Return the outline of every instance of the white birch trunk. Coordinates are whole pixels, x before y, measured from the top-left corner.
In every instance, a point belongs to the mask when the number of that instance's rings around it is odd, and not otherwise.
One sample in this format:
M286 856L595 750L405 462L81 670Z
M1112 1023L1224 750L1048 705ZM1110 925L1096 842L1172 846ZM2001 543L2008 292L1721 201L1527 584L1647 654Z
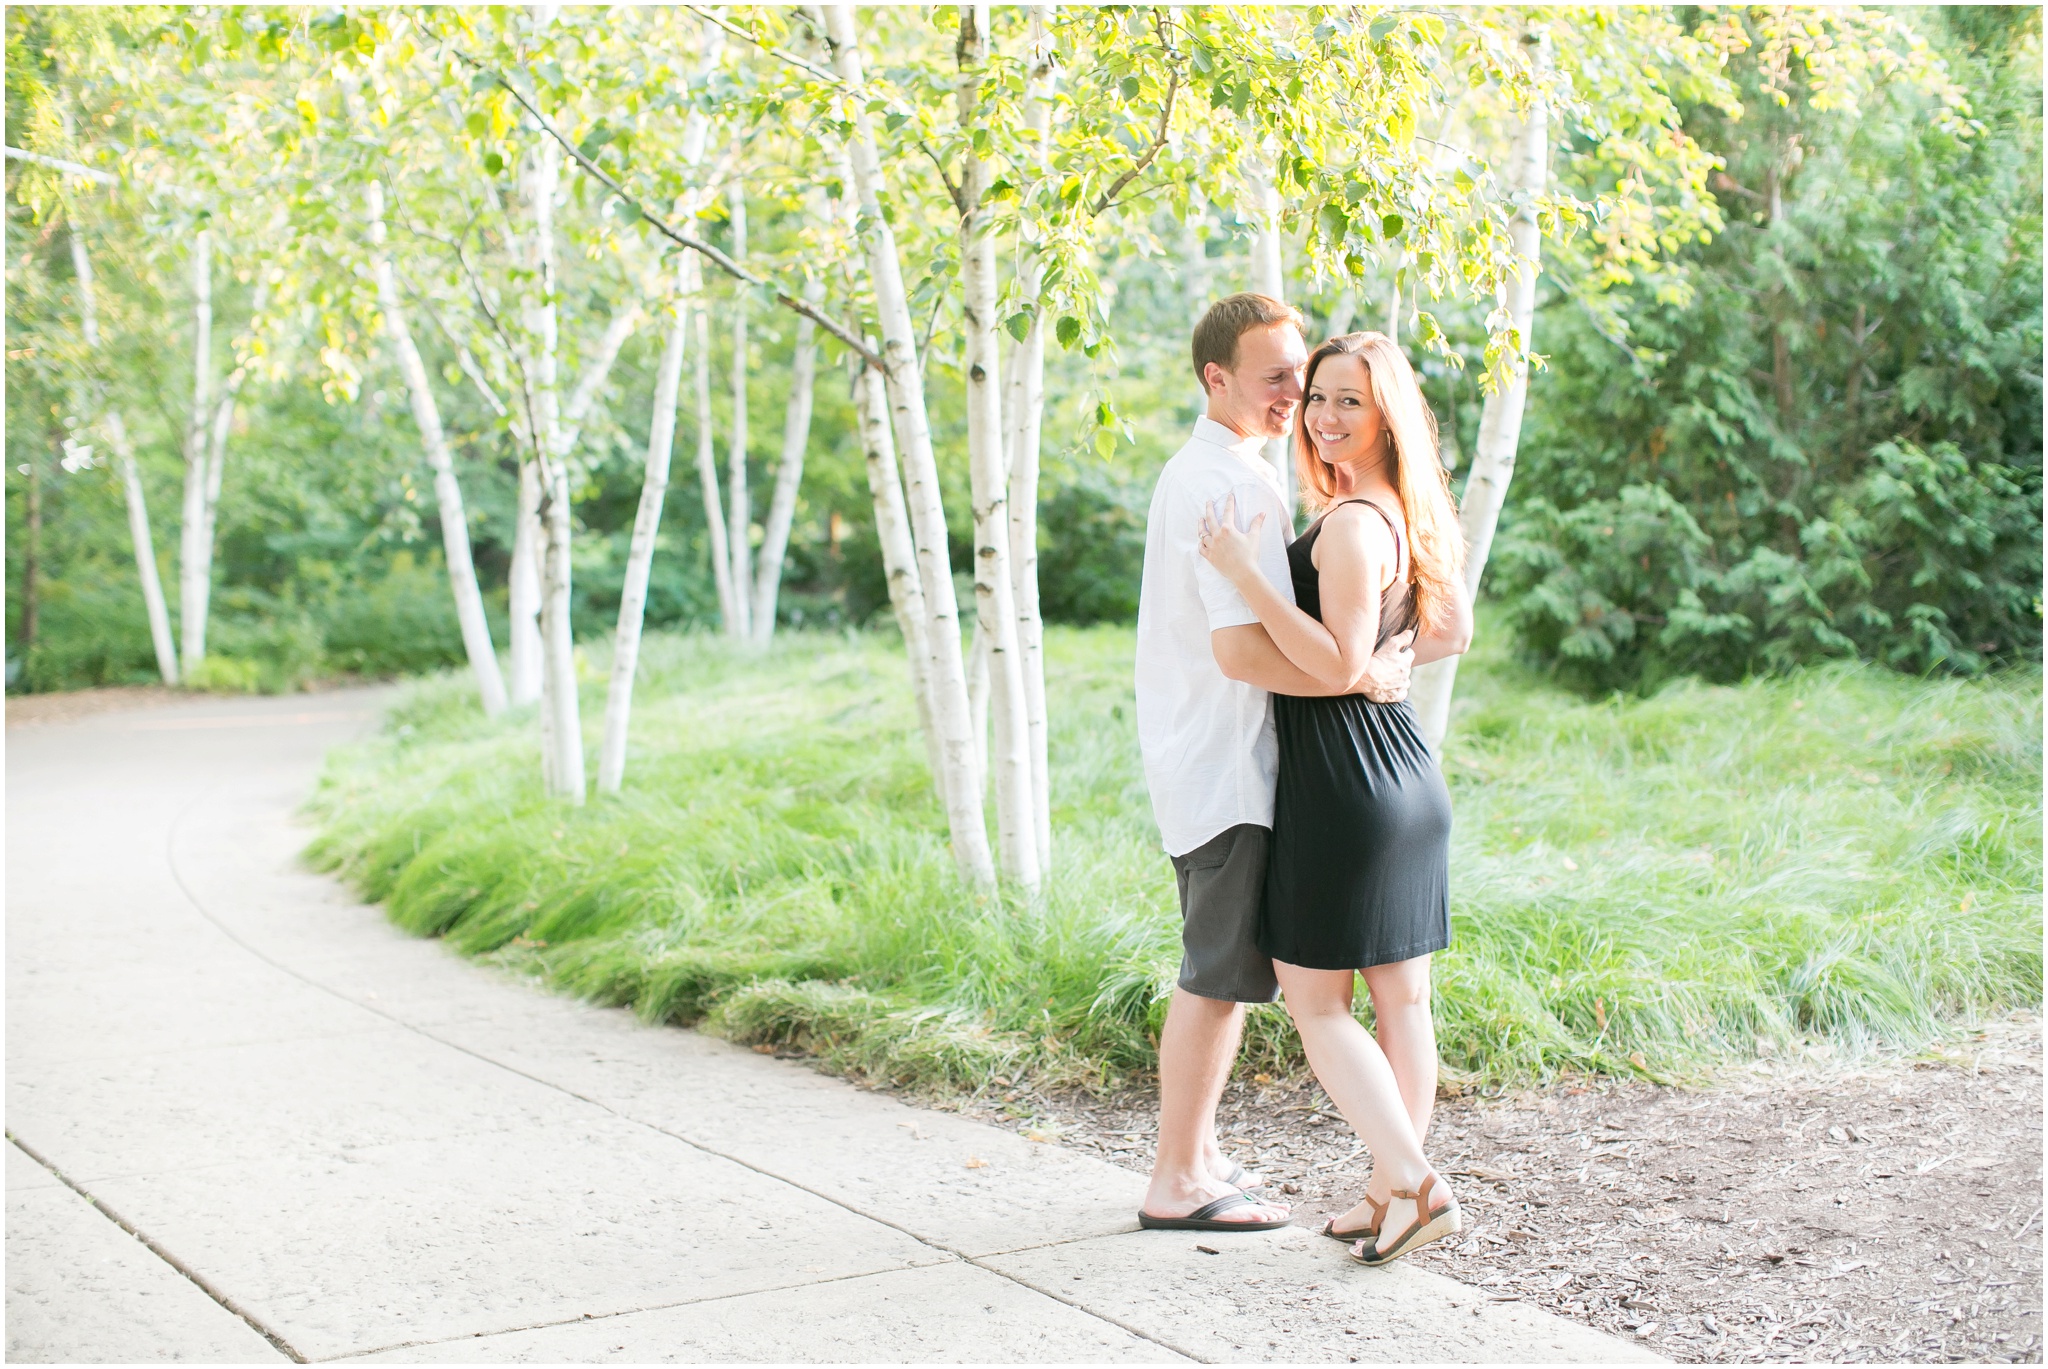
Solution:
M145 494L124 421L118 411L105 404L104 386L94 383L94 398L104 409L103 424L116 456L123 485L131 540L160 676L166 685L176 686L180 679L175 642L156 560ZM68 233L79 297L82 336L89 354L96 354L100 345L94 274L85 240L74 222Z
M1506 303L1520 342L1501 384L1486 398L1461 503L1459 524L1466 543L1465 586L1475 600L1499 517L1512 478L1528 385L1527 352L1531 345L1537 277L1540 269L1540 234L1534 201L1546 192L1548 127L1546 106L1539 100L1532 106L1518 134L1508 168L1510 192L1521 204L1510 224L1510 237L1521 266L1506 286ZM1415 670L1409 697L1424 736L1433 749L1442 749L1459 658L1450 657ZM1545 58L1539 45L1536 60Z
M1010 561L1026 717L1026 743L1031 769L1034 832L1041 873L1049 875L1051 858L1049 738L1037 564L1037 506L1044 396L1044 331L1040 298L1043 267L1037 255L1027 252L1019 268L1019 298L1034 306L1027 336L1012 350L1005 395ZM1032 69L1025 96L1025 128L1037 137L1037 174L1044 175L1048 155L1055 79L1049 28L1053 7L1032 7L1030 29Z
M754 572L754 602L750 611L754 641L764 645L772 639L775 628L780 586L797 499L800 491L813 408L816 362L815 323L799 315L796 328L790 390L777 475ZM823 301L823 280L814 278L805 288L805 299L815 304Z
M977 623L970 640L967 661L969 712L975 740L976 790L986 795L988 780L989 719L991 683L990 654L987 636Z
M551 755L548 778L553 792L579 806L585 799L585 778L571 616L571 492L559 401L558 311L553 212L561 158L559 143L544 139L535 160L532 207L540 296L532 310L530 326L539 343L533 366L538 448L543 455L541 474L543 549L541 568L542 701L546 722L543 741Z
M181 679L168 608L160 578L143 487L125 425L119 412L108 410L104 424L117 454L126 497L129 527L159 671L166 685L177 686Z
M519 466L513 547L509 576L509 611L510 701L513 706L529 705L541 698L542 650L539 622L540 602L540 523L541 483L538 466L531 456L531 434L523 434L525 451ZM515 424L515 433L524 426Z
M1286 300L1280 224L1281 200L1270 169L1261 167L1257 172L1254 187L1258 210L1259 224L1253 243L1253 290L1278 300ZM1269 438L1264 447L1265 457L1277 476L1290 522L1287 535L1292 536L1292 521L1296 507L1295 481L1290 438Z
M695 383L697 422L697 465L715 586L720 605L722 630L728 635L737 634L737 612L734 607L735 589L716 458L711 396L708 311L700 302L693 311L696 340Z
M749 637L752 588L750 536L751 514L747 469L748 431L749 312L750 296L744 283L735 287L732 308L731 430L728 460L727 535L733 610L727 631L740 638ZM747 252L747 227L744 182L733 180L729 195L733 258L743 263Z
M581 429L623 345L642 321L643 315L638 303L632 303L614 312L595 352L561 412L561 445L564 452L573 452L579 442Z
M373 180L366 190L373 258L372 266L385 328L410 397L412 411L434 481L447 573L468 660L476 680L486 716L502 713L508 702L475 571L468 530L466 508L427 372L408 326L393 266L386 249L383 184Z
M194 368L193 399L183 444L186 464L180 538L180 601L181 673L188 679L204 658L209 585L208 560L204 552L208 425L212 412L212 350L211 233L205 228L197 230L192 249L194 305Z
M599 793L618 793L623 778L633 690L653 555L667 489L686 338L687 303L679 299L660 362L641 493L626 566L608 691L598 775Z
M669 480L682 370L694 300L695 261L679 262L668 337L659 367L642 489L626 565L606 705L598 778L599 793L618 793L622 784L647 592ZM685 126L682 149L685 166L694 170L701 161L711 122L701 111L693 111ZM718 61L722 46L722 31L707 25L706 72ZM701 190L681 199L677 208L686 216L695 215Z
M946 542L946 526L919 362L915 326L908 305L894 233L881 210L885 186L870 115L859 94L865 83L853 7L834 4L823 9L836 74L853 93L847 109L854 130L848 146L861 203L860 226L883 340L895 435L901 446L908 504L926 605L933 719L940 741L940 778L956 865L967 883L986 887L995 881L980 795L972 786L973 751L957 605Z
M997 242L992 215L982 205L992 172L968 142L962 152L960 240L969 463L974 522L977 625L988 654L991 724L988 764L995 789L999 850L1003 872L1030 891L1039 887L1040 873L1024 679L1018 644L1017 608L1010 563L1009 473L1005 462L1006 430L1003 422ZM962 129L972 128L986 118L980 99L981 74L989 55L989 6L984 3L959 6L961 76L957 94Z
M540 700L543 691L542 568L546 538L541 512L544 495L542 475L533 461L521 459L509 587L511 705L522 706ZM580 435L580 427L623 344L641 318L636 305L614 315L595 355L561 415L563 449L572 451ZM505 410L464 352L465 368L494 409ZM529 449L534 439L516 415L510 425L516 439Z
M940 741L933 714L929 678L928 619L891 431L886 384L880 372L855 356L854 395L878 537L892 608L905 643L915 701L929 766L935 783L944 783Z

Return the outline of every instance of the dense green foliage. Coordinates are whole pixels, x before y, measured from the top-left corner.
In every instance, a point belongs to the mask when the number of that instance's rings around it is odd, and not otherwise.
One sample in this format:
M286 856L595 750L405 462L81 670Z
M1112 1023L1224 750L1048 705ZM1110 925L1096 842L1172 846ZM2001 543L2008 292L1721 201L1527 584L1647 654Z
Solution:
M1830 657L1966 674L2034 657L2041 643L2040 15L2036 9L1901 11L1947 62L1975 121L1964 135L1933 116L1932 95L1901 80L1850 106L1820 107L1795 66L1780 107L1753 50L1730 65L1744 100L1739 120L1703 94L1683 108L1686 131L1727 162L1713 189L1726 230L1589 302L1585 244L1553 253L1535 333L1550 365L1534 377L1519 466L1486 584L1527 656L1573 688L1651 690L1677 675L1724 681ZM387 675L455 662L461 649L440 566L433 494L399 380L363 320L325 294L270 327L271 368L246 389L226 463L210 662L197 681L227 688L284 688L337 671ZM174 617L181 430L192 361L180 255L138 220L94 229L105 356L81 356L66 207L19 194L20 163L8 162L7 687L50 690L154 675L119 487L104 449L81 465L60 448L91 417L82 376L105 377L134 434ZM1099 243L1103 347L1053 350L1041 501L1041 598L1048 618L1078 625L1133 617L1149 485L1194 413L1186 325L1209 298L1249 281L1248 221L1218 201ZM844 375L829 367L822 379L780 612L793 625L865 625L888 609ZM638 490L659 337L646 327L628 343L578 452L575 627L588 640L610 632ZM510 555L515 444L459 372L446 319L424 306L415 327L454 440L487 602L502 616ZM686 397L647 613L656 628L715 623L717 608L694 470L697 417ZM1447 300L1433 306L1467 365L1412 349L1454 456L1468 456L1479 422L1482 311ZM750 352L750 476L764 489L776 463L793 331L787 317L758 311ZM966 474L956 355L942 325L929 358L956 567L967 561ZM56 80L53 10L9 11L10 123L27 128L24 84ZM611 266L571 258L561 306L571 365L602 329ZM1296 271L1311 327L1384 325L1377 274L1352 294ZM248 263L226 256L216 265L216 350L249 323ZM798 206L766 199L752 208L755 252L785 252L802 226ZM1569 191L1590 199L1604 171L1578 134L1554 159ZM712 421L721 458L728 419L729 338L714 329ZM1700 32L1727 17L1682 11ZM731 299L730 283L712 280L714 308ZM730 243L715 216L701 231Z
M1128 630L1057 631L1049 638L1057 863L1042 903L976 902L956 882L912 721L900 651L889 636L791 634L764 656L697 635L650 642L635 759L623 795L572 811L546 801L537 783L529 725L484 722L458 678L417 686L380 737L335 757L316 805L323 827L313 854L386 905L399 924L657 1020L699 1021L738 1040L795 1043L842 1067L935 1086L975 1086L1006 1070L1088 1082L1146 1069L1179 954L1174 892L1139 775L1130 697ZM2015 671L1987 681L1914 681L1861 665L1833 665L1733 687L1680 684L1649 700L1577 701L1493 649L1469 662L1447 765L1457 814L1452 861L1454 946L1438 959L1437 1022L1447 1067L1467 1079L1527 1079L1583 1070L1674 1076L1806 1039L1846 1050L1917 1043L1957 1018L2040 1000L2040 678ZM1298 1045L1278 1008L1255 1012L1246 1068L1299 1069Z
M1516 483L1489 575L1527 649L1569 681L1594 688L1644 687L1681 673L1719 680L1826 657L1855 656L1912 671L1942 668L1966 673L2037 656L2040 646L2042 329L2039 11L1931 11L1925 23L1966 91L1977 127L1965 138L1944 127L1927 97L1892 86L1855 109L1816 110L1803 87L1777 108L1754 61L1737 63L1747 109L1739 122L1708 106L1688 111L1688 130L1727 161L1714 183L1729 217L1725 232L1680 256L1689 294L1674 298L1664 279L1633 286L1623 311L1633 331L1619 340L1566 298L1555 299L1536 324L1551 367L1536 380Z

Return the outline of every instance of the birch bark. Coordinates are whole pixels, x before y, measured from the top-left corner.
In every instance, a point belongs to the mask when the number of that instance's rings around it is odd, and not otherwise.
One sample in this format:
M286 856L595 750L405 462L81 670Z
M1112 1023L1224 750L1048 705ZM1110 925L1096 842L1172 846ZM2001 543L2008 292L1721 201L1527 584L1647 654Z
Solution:
M892 608L905 643L913 690L928 760L935 784L943 781L942 756L931 703L928 619L889 421L887 386L880 372L853 356L854 394L877 532Z
M731 430L728 460L727 533L733 612L727 626L732 636L749 637L752 588L750 535L751 517L747 467L748 427L747 387L749 367L749 292L743 283L734 290L731 374ZM744 263L747 252L747 226L744 182L735 178L728 194L734 260Z
M1037 565L1037 504L1044 394L1044 346L1041 260L1028 250L1019 266L1019 296L1033 306L1026 338L1012 350L1005 402L1010 564L1024 692L1027 749L1031 770L1034 835L1041 873L1050 872L1049 739ZM1037 139L1037 172L1042 178L1047 164L1056 75L1049 32L1052 7L1032 7L1029 36L1032 67L1025 94L1025 129Z
M543 738L551 759L547 777L554 793L579 806L585 799L585 778L571 617L571 522L570 488L558 396L558 311L553 212L560 171L560 147L551 139L544 139L534 161L532 208L535 222L534 238L540 294L531 306L529 327L538 344L534 367L543 543L541 599Z
M167 604L159 575L144 492L133 450L121 414L110 409L106 415L105 425L119 460L126 498L129 527L159 671L166 685L178 685L181 679Z
M180 537L180 618L181 673L188 679L204 658L209 574L203 547L208 466L207 454L208 426L212 408L212 349L211 232L203 227L196 232L192 250L192 283L194 298L194 374L192 407L185 430L184 451L186 465Z
M1536 201L1545 193L1549 144L1547 110L1541 99L1533 103L1513 145L1509 166L1509 188L1519 205L1510 225L1510 238L1522 266L1506 287L1506 300L1521 346L1510 359L1506 378L1486 400L1461 502L1460 525L1466 544L1465 574L1468 592L1475 598L1513 473L1528 384L1527 352L1531 345L1536 286L1540 265L1540 239ZM1439 751L1447 731L1449 710L1459 658L1453 656L1416 669L1411 682L1410 701L1426 741ZM1529 36L1540 64L1547 55L1542 39Z
M985 887L995 881L980 795L971 785L973 742L969 722L957 606L947 548L945 520L916 344L895 237L881 207L885 187L870 114L858 94L865 84L854 10L850 5L823 6L829 47L837 76L854 95L846 103L853 131L848 144L861 206L860 227L883 340L895 435L901 445L910 515L926 608L933 721L940 743L940 781L957 868L968 883Z
M519 462L513 549L509 577L509 630L510 702L514 707L533 703L541 697L542 649L539 622L541 592L539 567L541 484L538 464L528 455ZM521 447L530 452L533 438L527 433Z
M999 287L993 218L982 202L993 176L969 138L962 148L960 239L970 481L974 523L977 626L988 655L991 724L988 761L995 789L999 851L1004 872L1027 889L1036 890L1040 877L1023 671L1018 648L1017 610L1010 564L1010 527L997 310ZM986 118L979 94L989 55L989 9L985 3L959 5L957 103L962 131L975 128Z
M598 777L599 793L617 793L622 785L639 648L641 644L648 584L668 485L683 362L694 301L692 287L696 266L693 258L679 263L669 331L659 368L642 489L626 565L607 698ZM682 152L685 165L693 170L700 165L710 129L709 116L694 110L685 124ZM699 187L679 201L678 208L687 217L696 214L704 194ZM722 41L708 42L704 72L708 73L721 57Z
M128 523L156 659L164 683L175 687L180 681L176 647L154 550L147 505L139 471L122 415L105 402L103 387L94 385L95 397L105 408L103 423L116 456L125 496ZM75 276L78 285L83 339L89 351L96 354L100 343L96 306L95 280L87 246L74 224L69 234Z
M737 612L734 607L735 591L722 498L719 488L711 398L708 312L700 302L693 310L697 346L694 376L697 420L697 465L716 591L719 599L722 629L729 636L737 633ZM694 296L701 285L701 272L692 257L683 269L694 273L691 292Z
M434 480L447 572L466 652L487 717L503 713L508 701L474 567L465 505L427 372L408 326L386 240L384 187L373 180L365 191L373 256L372 267L385 327L410 397L412 411Z
M688 302L679 299L659 366L642 489L626 566L607 700L598 774L599 793L617 793L622 783L633 690L651 566L669 475L678 395L685 348Z
M813 407L816 361L815 323L799 315L796 328L790 390L777 475L754 572L754 602L750 611L754 641L766 645L772 638L775 628L780 586L797 499L801 485ZM815 304L823 302L823 280L815 279L806 285L805 298Z

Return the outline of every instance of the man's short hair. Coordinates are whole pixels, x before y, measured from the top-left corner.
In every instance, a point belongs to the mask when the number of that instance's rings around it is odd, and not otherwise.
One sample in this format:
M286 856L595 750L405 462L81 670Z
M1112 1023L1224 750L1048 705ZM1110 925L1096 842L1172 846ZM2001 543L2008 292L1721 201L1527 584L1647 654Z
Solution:
M1243 292L1223 298L1210 307L1196 325L1193 333L1192 350L1193 366L1199 383L1207 393L1206 367L1209 362L1219 363L1225 370L1234 370L1238 359L1240 338L1252 329L1290 323L1299 330L1303 328L1303 318L1299 311L1282 301L1261 293Z

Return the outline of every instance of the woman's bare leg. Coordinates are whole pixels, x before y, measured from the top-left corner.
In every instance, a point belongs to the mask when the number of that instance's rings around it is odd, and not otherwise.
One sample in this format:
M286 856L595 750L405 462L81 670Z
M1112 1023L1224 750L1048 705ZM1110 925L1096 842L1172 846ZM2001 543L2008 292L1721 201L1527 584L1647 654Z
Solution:
M1276 961L1274 967L1289 1011L1319 1083L1374 1156L1375 1181L1383 1181L1389 1189L1414 1191L1431 1171L1416 1136L1401 1089L1384 1051L1351 1012L1354 971L1328 971L1302 968ZM1386 1215L1385 1229L1390 1235L1404 1230L1415 1217L1413 1202L1395 1200ZM1363 1202L1337 1221L1340 1227L1358 1227L1371 1219L1371 1211Z
M1360 970L1374 1005L1376 1039L1394 1074L1418 1144L1426 1141L1437 1089L1438 1061L1430 998L1430 957L1426 955L1399 962ZM1392 1185L1376 1167L1367 1191L1375 1200L1384 1201Z

